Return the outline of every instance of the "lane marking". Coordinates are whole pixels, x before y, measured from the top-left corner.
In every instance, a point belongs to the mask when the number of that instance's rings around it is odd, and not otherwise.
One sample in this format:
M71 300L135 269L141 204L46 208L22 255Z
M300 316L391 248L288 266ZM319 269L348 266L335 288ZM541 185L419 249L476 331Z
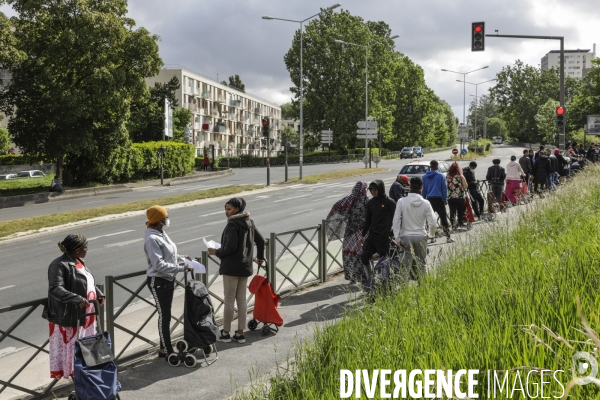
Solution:
M10 288L15 287L15 285L10 285L8 286L7 286L0 288L0 291L5 289L9 289Z
M314 195L311 193L312 194L307 194L298 196L290 197L283 199L273 201L274 203L279 202L285 201L293 199L305 197Z
M197 238L181 242L178 242L177 245L180 245L195 241L210 237L215 236L213 235L207 235L205 236L204 236Z
M79 203L82 204L90 204L94 203L103 202L107 200L105 198L104 200L100 200L88 202Z
M212 225L223 224L227 222L225 221L214 221L216 222L212 222L204 224L202 225L204 226L208 226Z
M211 213L200 215L200 217L205 217L219 214L223 214L226 212L223 210L220 211Z
M127 245L136 243L140 242L144 240L143 238L138 238L140 239L136 239L128 241L104 245L104 248L118 247L122 247Z
M99 238L106 237L114 236L131 232L133 232L136 230L124 230L126 231L122 231L109 234L102 235L94 237L88 238L86 239L89 241L95 240Z
M307 212L314 210L312 209L309 209L305 210L293 213L290 215L294 215Z

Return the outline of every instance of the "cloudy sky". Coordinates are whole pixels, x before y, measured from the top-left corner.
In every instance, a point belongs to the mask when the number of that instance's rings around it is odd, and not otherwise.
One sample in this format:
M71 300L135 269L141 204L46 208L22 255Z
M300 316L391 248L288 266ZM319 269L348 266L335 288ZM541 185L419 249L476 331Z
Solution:
M485 66L490 68L467 75L467 81L477 83L492 79L502 67L520 59L529 64L537 66L544 54L559 47L559 41L486 38L486 52L470 52L470 26L473 21L485 21L487 33L493 33L497 29L500 34L543 35L565 36L565 49L591 49L594 43L598 44L597 54L600 54L600 10L597 0L521 0L517 1L495 0L423 0L411 1L389 0L341 0L342 8L367 20L385 21L400 38L396 39L396 48L407 55L424 69L427 84L443 99L450 103L456 115L462 120L463 108L463 85L455 81L463 76L441 71L442 68L455 71L466 72ZM291 82L283 61L283 56L290 47L292 38L299 25L289 22L261 20L261 16L266 15L295 20L304 19L333 4L336 0L234 0L226 1L188 0L129 0L129 15L138 23L161 37L160 52L165 64L178 64L212 78L222 80L233 74L239 74L246 86L246 91L280 104L289 101ZM474 88L467 85L467 103ZM486 90L489 84L479 85L479 94Z

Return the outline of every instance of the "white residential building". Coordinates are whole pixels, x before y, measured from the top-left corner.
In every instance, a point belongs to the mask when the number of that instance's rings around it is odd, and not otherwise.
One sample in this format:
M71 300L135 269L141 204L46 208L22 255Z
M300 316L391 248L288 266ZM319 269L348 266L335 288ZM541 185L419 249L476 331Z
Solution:
M167 83L174 75L180 80L180 88L175 92L179 107L189 109L192 114L191 126L193 134L193 143L196 147L196 154L200 155L209 151L210 145L214 145L216 155L234 156L244 154L257 155L271 155L280 148L280 128L281 110L279 106L247 93L242 92L199 74L181 67L172 69L162 69L157 76L146 79L147 84L152 88L156 82ZM268 118L270 122L270 135L268 139L263 137L262 130L262 118Z
M564 70L565 76L580 79L587 74L587 70L591 69L591 63L592 59L596 58L596 46L594 43L592 52L588 49L564 50ZM541 69L550 69L554 67L559 68L560 60L560 50L552 50L541 59Z

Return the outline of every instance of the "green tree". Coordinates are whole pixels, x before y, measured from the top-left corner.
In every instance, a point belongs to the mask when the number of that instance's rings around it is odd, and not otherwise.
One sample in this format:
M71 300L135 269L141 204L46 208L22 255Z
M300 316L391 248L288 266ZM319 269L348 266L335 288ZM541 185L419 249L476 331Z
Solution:
M548 100L545 104L540 107L535 117L539 136L541 141L546 144L558 144L558 129L556 125L556 108L561 104L555 100Z
M135 28L135 22L127 16L127 0L90 1L86 0L52 1L5 0L17 15L9 19L12 26L11 39L1 38L2 42L9 42L15 51L0 51L0 64L12 72L12 80L8 90L0 94L0 110L10 116L8 126L16 144L27 154L57 160L59 176L62 176L63 161L67 160L68 168L75 183L93 180L104 181L116 158L130 143L126 127L130 116L130 105L134 99L144 95L146 88L145 77L156 75L162 64L158 52L157 37L143 28ZM7 35L6 31L0 30L0 34Z
M487 119L486 128L486 138L490 138L498 136L502 137L504 141L507 137L506 125L502 119L495 117Z
M192 117L192 113L188 109L182 108L175 108L173 111L173 141L180 142L185 142L185 127L189 125Z
M7 129L0 127L0 155L5 154L7 154L12 145L12 140Z
M296 107L291 103L285 103L280 106L281 108L281 118L284 119L295 119L299 118L299 113Z
M229 82L228 86L232 87L241 91L241 92L245 92L245 86L239 76L238 74L228 77L229 81Z
M574 96L573 101L566 104L567 110L566 118L567 126L567 131L572 134L571 138L575 139L575 135L579 135L579 131L587 122L587 116L590 115L600 114L600 58L592 60L592 66L587 75L581 79L580 91Z

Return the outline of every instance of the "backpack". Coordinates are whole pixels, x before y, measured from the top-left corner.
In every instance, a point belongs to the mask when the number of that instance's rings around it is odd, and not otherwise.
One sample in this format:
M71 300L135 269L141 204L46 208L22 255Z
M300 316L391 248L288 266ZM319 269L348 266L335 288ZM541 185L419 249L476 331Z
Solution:
M248 265L252 266L253 259L254 241L254 225L252 220L248 219L247 224L247 229L245 229L242 242L243 244L242 257L242 261L243 265Z

